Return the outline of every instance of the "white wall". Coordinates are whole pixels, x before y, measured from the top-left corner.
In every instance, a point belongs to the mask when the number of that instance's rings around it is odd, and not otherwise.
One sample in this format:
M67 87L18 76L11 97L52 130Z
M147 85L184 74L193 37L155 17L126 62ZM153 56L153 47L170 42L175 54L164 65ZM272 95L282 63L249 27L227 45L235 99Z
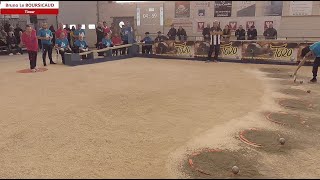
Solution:
M58 22L62 22L65 24L85 24L86 26L86 37L85 37L88 42L89 46L93 47L96 42L96 34L95 29L91 30L88 29L88 24L97 24L97 1L60 1L59 5L59 9Z

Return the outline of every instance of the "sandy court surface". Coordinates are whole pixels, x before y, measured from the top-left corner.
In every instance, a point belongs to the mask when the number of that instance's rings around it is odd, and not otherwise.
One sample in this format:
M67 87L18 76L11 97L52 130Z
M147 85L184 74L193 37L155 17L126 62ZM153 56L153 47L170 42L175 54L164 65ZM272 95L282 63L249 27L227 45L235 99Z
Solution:
M0 92L1 96L0 107L0 178L7 178L164 178L179 177L174 164L185 152L189 148L211 145L234 146L223 141L227 139L232 143L238 141L231 136L224 136L237 128L244 127L253 122L256 115L252 114L262 107L268 106L266 91L267 81L256 77L262 74L257 73L258 68L269 65L236 64L230 63L208 63L189 61L133 58L129 59L74 67L70 67L59 65L49 65L47 72L28 74L20 74L15 71L29 67L26 55L22 56L0 57ZM38 56L38 67L43 67L39 56ZM311 67L303 68L302 72L309 72ZM241 117L250 117L246 121ZM269 123L264 120L263 126Z

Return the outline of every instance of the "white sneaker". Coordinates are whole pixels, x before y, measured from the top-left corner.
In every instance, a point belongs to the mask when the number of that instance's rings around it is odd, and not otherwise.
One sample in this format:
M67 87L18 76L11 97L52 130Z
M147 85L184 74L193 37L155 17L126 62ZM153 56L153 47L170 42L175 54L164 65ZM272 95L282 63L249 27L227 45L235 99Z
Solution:
M16 55L20 55L22 54L18 52L17 54L16 52Z
M36 69L31 69L31 72L36 72Z
M14 53L10 53L9 56L12 56L13 54Z

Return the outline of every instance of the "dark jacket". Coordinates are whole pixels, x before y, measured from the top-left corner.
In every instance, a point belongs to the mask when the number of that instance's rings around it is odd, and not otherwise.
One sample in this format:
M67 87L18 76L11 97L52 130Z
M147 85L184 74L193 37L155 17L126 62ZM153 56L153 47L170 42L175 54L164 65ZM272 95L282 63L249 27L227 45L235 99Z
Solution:
M182 40L183 37L183 40L187 40L187 36L186 31L182 28L181 30L179 29L178 28L177 35L180 41L181 40Z
M256 29L250 30L252 29L248 29L247 34L248 37L246 38L249 40L256 40L257 38L257 30Z
M11 36L7 36L7 44L9 45L14 44L12 45L17 44L17 40L15 36L9 37Z
M155 39L155 42L162 42L166 40L167 40L169 39L165 36L163 35L159 35L161 36L157 36Z
M242 30L238 29L235 31L235 35L237 38L237 40L245 40L245 37L246 33L244 29L240 29Z
M96 30L97 39L97 43L103 42L102 41L102 40L104 37L104 29L101 27L97 27Z
M203 29L202 34L203 35L205 40L210 40L210 28L207 27ZM208 35L208 37L204 37L207 35Z
M265 30L263 34L265 37L265 39L276 39L277 37L277 33L276 29L272 28L269 28Z
M225 40L229 39L231 35L231 31L232 30L228 29L229 30L223 29L222 34L223 35L229 35L229 37L224 37L222 36L222 39Z
M167 34L170 40L175 40L175 38L177 35L177 30L175 28L171 28Z

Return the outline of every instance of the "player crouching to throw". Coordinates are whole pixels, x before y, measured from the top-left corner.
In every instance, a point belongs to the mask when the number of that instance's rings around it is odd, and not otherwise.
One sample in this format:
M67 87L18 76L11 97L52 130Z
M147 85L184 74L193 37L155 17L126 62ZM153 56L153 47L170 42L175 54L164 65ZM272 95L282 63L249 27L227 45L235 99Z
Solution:
M56 40L55 45L55 47L57 51L61 56L63 64L65 64L65 59L64 54L67 53L72 53L71 48L70 48L68 40L64 32L63 31L60 35L60 38Z
M294 73L295 78L296 76L296 75L301 66L305 63L307 57L311 56L313 54L315 56L315 60L314 61L312 73L313 73L313 77L310 81L311 83L315 83L317 82L317 78L318 68L320 64L320 41L313 44L302 49L300 57L303 58L301 62L299 63L298 67Z

